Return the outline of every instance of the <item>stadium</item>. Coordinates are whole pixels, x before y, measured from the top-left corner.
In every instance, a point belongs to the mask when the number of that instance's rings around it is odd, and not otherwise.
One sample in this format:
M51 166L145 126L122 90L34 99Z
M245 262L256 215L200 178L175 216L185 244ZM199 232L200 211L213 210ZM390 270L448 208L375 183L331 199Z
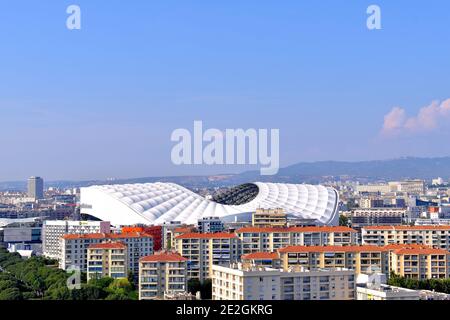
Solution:
M338 204L339 200L337 191L332 188L318 185L265 183L259 182L243 184L206 198L178 184L157 182L157 183L92 186L81 189L81 213L105 221L109 221L114 225L150 224L159 225L173 221L189 224L195 224L201 217L218 217L226 222L237 221L249 221L252 213L258 208L283 208L290 218L309 220L318 225L336 225L338 220Z

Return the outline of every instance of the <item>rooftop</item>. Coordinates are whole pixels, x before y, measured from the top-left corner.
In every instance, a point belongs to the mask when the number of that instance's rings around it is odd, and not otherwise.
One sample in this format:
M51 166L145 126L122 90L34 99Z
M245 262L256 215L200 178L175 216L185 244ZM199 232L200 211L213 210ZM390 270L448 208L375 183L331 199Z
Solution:
M183 262L189 260L176 253L168 252L160 252L150 256L142 257L139 262Z
M221 232L219 233L188 233L182 234L176 237L176 239L219 239L226 238L230 239L233 238L237 238L237 235L233 233L229 233Z
M279 253L288 253L309 252L384 252L388 250L385 247L372 245L363 245L359 246L290 246L279 249Z
M105 243L92 244L87 248L92 249L126 249L127 247L126 245L120 242L109 242Z
M279 254L275 252L259 252L255 253L252 253L240 256L243 261L244 259L249 260L274 260L279 259Z
M238 233L267 233L276 232L280 233L287 232L300 232L298 233L307 232L348 232L357 233L357 231L349 227L341 226L307 226L303 227L290 227L282 228L260 227L245 227L241 228L236 231Z
M364 227L361 229L370 230L394 230L398 231L405 230L405 231L412 230L410 231L417 230L450 230L450 226L446 225L432 225L416 226L418 225L412 226L399 225L397 226L370 226Z
M126 233L121 233L117 234L113 233L102 233L80 234L67 234L62 237L62 238L67 240L84 239L114 239L135 238L152 238L152 236L148 234L139 232L128 232Z

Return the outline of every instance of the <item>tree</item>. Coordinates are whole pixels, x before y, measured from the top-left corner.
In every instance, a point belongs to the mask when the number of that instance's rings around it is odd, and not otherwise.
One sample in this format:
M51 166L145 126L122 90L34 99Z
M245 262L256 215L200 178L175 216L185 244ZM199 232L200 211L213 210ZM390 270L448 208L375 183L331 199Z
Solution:
M349 225L349 221L348 217L344 216L345 215L340 215L339 218L339 225L342 226L347 226Z
M2 291L0 291L0 300L20 300L23 298L19 289L14 287L15 288L8 288Z
M193 279L189 279L187 284L188 292L194 295L198 292L201 291L201 284L199 280L195 278L191 278Z

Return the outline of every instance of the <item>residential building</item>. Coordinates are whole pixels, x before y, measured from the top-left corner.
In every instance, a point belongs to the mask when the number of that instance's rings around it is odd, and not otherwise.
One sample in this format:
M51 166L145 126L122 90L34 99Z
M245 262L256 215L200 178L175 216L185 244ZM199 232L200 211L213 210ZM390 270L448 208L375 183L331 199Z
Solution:
M153 240L152 236L144 233L130 232L131 233L115 234L96 233L94 234L68 234L63 236L61 240L61 247L62 249L60 259L59 257L60 268L66 270L71 266L79 266L82 272L87 272L87 250L90 245L111 241L118 241L127 245L128 265L128 270L137 275L139 270L139 258L153 254Z
M365 285L358 285L356 289L357 293L357 300L420 300L420 291L398 287L392 286L385 284L378 284L374 285L369 284Z
M252 215L252 226L257 227L278 227L282 228L287 226L287 216L282 208L272 209L268 209L258 208Z
M421 244L435 248L438 248L446 250L450 250L450 225L434 225L412 226L404 226L374 226L361 228L362 244L373 245L404 244Z
M449 271L450 253L449 251L441 249L437 249L422 245L390 245L385 247L389 250L389 270L402 277L421 280L428 279L444 279L450 277Z
M285 248L279 249L279 253L281 262L281 266L284 270L288 270L293 267L303 267L312 270L324 268L342 268L353 269L357 275L362 274L382 273L389 274L388 254L388 250L383 247L373 246L290 246Z
M229 266L213 265L212 287L212 299L215 300L352 300L356 298L355 275L354 271L345 269L325 270L327 269L312 271L301 268L286 270L270 268L259 266L249 267L245 267L241 264L233 264Z
M269 228L247 227L241 228L235 232L241 240L241 246L242 254L246 254L260 252L274 252L279 249L287 246L296 245L314 246L329 245L353 245L357 243L357 231L348 227L300 227L278 228Z
M187 233L176 236L175 240L175 250L182 256L188 259L187 268L187 273L188 279L195 278L204 281L212 276L212 265L223 265L238 261L240 258L240 241L236 234L228 233Z
M372 184L370 185L360 185L356 186L356 192L361 193L388 193L390 192L390 188L388 184Z
M357 209L353 210L350 216L351 223L353 228L358 229L367 226L392 225L400 225L403 223L403 219L406 217L407 213L406 209L394 208L369 208L365 209Z
M111 230L110 222L104 221L80 221L58 220L47 220L43 222L42 231L42 236L43 254L47 257L54 259L59 259L61 256L61 237L66 234L80 234L103 233L108 234Z
M224 225L221 219L217 217L204 217L200 219L199 219L197 224L197 228L200 233L212 233L223 232L224 230Z
M87 256L87 280L105 277L118 278L126 278L128 275L128 262L127 245L120 242L107 242L103 243L92 244L88 247Z
M409 194L418 195L424 194L425 192L425 182L422 180L405 180L407 181L393 182L389 182L390 190L392 192L401 192Z
M162 226L155 226L135 225L137 226L132 226L122 227L122 233L135 232L145 233L151 235L153 238L153 243L154 247L153 248L154 252L160 251L162 248L162 244L163 230Z
M186 294L187 288L187 259L176 253L170 252L160 252L150 256L142 257L139 264L139 300L156 299L164 298L167 294L172 296L180 294Z
M383 199L371 198L361 198L359 202L360 209L361 208L365 209L376 208L380 208L384 207L384 201Z
M244 255L241 256L241 260L243 265L246 266L260 266L276 268L280 268L281 264L280 255L276 252L259 252L257 253L252 253Z

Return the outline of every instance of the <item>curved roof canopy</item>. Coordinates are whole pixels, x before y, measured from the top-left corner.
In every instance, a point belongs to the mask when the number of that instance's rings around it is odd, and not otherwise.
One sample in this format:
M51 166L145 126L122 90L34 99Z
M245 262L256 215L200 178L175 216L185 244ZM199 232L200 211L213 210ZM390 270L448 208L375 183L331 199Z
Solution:
M153 224L161 224L172 221L179 221L183 223L194 224L202 217L218 217L232 221L236 217L253 212L258 208L282 208L291 217L302 219L310 219L319 224L327 225L336 223L337 215L338 194L333 188L301 184L282 184L257 182L240 185L218 194L209 199L201 196L177 184L156 182L158 183L93 186L81 189L81 212L95 217L102 220L109 221L114 225L129 225L138 223Z

